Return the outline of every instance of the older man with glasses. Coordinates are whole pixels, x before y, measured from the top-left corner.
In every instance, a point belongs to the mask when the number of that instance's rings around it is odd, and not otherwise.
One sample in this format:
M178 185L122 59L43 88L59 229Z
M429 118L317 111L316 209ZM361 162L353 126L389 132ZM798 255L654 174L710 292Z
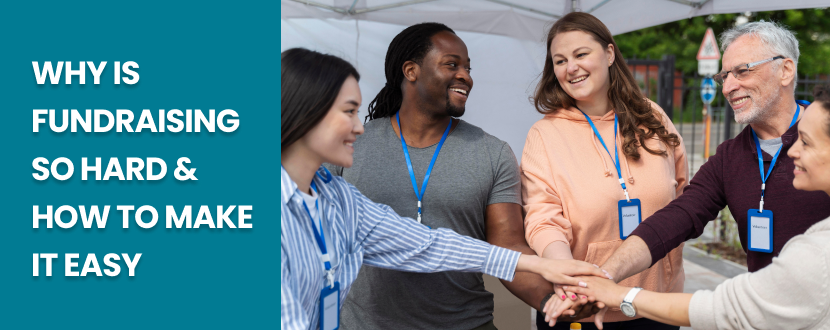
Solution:
M626 241L601 267L611 273L618 282L649 267L687 240L701 235L707 222L716 218L719 211L728 206L738 225L740 239L747 256L749 270L754 272L770 264L790 238L803 233L812 225L830 216L830 196L821 192L798 191L792 186L794 162L786 153L797 139L798 120L804 113L807 102L794 100L799 52L797 40L791 31L773 22L754 22L730 29L720 36L724 51L722 72L714 77L723 88L723 93L735 112L736 123L750 124L736 137L721 144L714 155L703 165L680 197L641 223Z

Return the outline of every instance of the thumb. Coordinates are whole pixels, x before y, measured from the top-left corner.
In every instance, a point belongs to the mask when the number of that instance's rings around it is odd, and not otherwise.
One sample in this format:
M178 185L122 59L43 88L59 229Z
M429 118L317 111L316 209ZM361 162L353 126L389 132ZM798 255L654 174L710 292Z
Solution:
M595 315L594 322L596 327L601 330L603 329L603 322L604 316L608 310L607 306L601 310Z

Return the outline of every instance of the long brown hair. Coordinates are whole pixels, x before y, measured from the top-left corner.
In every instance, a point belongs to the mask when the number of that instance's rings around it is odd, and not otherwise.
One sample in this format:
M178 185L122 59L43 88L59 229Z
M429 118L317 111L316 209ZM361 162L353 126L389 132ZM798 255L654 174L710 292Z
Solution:
M608 28L599 20L590 14L579 12L572 12L559 19L551 28L547 37L547 54L541 80L537 87L534 104L539 113L550 114L561 108L576 107L576 102L559 84L554 72L551 50L552 41L557 34L572 31L582 31L592 36L594 40L607 49L608 45L613 45L615 57L609 71L610 87L608 93L608 97L619 119L624 154L634 160L640 160L639 146L652 154L666 156L666 152L649 148L644 142L656 135L666 145L675 147L680 144L678 136L673 133L669 133L659 118L660 114L652 109L650 103L640 90ZM640 128L641 124L646 129Z

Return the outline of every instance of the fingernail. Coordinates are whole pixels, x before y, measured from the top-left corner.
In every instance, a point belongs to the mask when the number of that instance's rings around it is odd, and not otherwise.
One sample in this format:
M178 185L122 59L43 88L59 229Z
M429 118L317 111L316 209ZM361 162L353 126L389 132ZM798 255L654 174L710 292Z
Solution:
M572 299L574 299L575 301L576 297L575 295L574 295L572 295Z
M563 300L567 299L565 295L563 295L562 298Z
M587 299L587 297L585 296L581 296L582 299Z
M599 266L595 264L591 264L597 268L599 268Z
M563 286L562 289L564 290L568 290L568 287L567 286Z
M578 283L580 287L587 288L587 283L581 281Z

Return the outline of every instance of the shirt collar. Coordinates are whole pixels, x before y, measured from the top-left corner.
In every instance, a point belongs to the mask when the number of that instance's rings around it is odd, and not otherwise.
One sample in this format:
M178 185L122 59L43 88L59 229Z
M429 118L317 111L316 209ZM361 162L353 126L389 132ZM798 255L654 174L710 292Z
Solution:
M283 204L287 204L295 194L299 194L298 186L290 177L284 167L281 166L281 200ZM324 167L321 165L313 179L315 182L318 189L318 195L323 196L328 184L332 179L332 174Z

